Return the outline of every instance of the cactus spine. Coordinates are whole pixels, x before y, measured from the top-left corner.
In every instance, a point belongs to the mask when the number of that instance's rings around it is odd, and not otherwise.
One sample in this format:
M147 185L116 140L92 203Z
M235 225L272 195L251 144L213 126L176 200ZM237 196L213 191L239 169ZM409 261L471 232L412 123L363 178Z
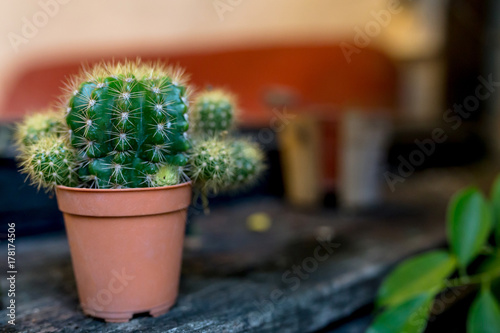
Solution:
M187 113L189 94L181 71L166 67L159 64L142 64L138 61L115 65L109 64L98 65L92 71L83 73L73 81L72 95L68 100L66 120L71 133L71 144L77 149L84 164L79 173L81 178L87 181L89 187L106 188L145 187L152 185L152 179L161 167L167 164L182 166L188 161L185 153L190 147L186 132L188 128Z

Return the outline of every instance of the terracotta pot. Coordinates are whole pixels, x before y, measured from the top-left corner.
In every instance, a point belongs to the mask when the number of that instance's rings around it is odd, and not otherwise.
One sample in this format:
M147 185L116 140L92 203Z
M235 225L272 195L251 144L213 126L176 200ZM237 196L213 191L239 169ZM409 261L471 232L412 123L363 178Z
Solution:
M56 190L59 209L63 212L80 302L84 312L89 315L104 319L109 322L127 322L134 314L148 312L155 317L165 313L175 303L178 291L187 208L191 200L191 183L179 184L181 185L155 188L123 189L83 189L58 186Z

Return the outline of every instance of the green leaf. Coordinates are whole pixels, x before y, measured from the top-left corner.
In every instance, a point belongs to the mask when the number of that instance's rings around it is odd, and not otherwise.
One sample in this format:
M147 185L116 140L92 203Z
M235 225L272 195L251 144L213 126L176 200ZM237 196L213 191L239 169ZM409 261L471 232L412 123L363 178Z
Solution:
M388 309L376 317L374 321L367 331L367 333L420 333L424 331L427 323L432 303L434 299L435 293L428 292L420 294L394 307Z
M495 232L495 236L496 244L500 246L500 176L499 174L494 182L491 192L492 207L493 217L493 223Z
M469 311L467 323L467 333L496 333L500 332L500 307L497 301L494 297L489 289L485 289L483 288L474 301Z
M405 301L421 293L436 290L438 291L443 287L444 281L456 268L456 259L444 251L433 251L413 257L407 260L398 266L383 282L379 290L377 298L377 306L383 306L387 305L390 306L395 305Z
M479 266L477 270L477 273L482 274L489 275L487 276L495 277L500 276L500 253L496 252L495 253L487 257Z
M491 209L481 193L476 189L470 188L459 192L452 198L448 211L448 236L452 251L457 257L459 266L464 268L477 256L488 237L490 233L492 225Z

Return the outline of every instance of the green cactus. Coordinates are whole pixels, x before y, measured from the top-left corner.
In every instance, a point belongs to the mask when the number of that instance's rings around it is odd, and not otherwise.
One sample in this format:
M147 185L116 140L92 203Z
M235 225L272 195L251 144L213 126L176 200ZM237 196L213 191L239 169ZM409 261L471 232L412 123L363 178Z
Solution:
M88 182L87 186L101 188L146 187L152 185L151 179L161 167L167 164L182 166L188 161L185 153L190 147L186 133L188 129L187 114L189 93L181 71L166 67L159 64L142 64L138 61L115 65L109 64L98 65L92 71L83 73L73 81L72 94L68 101L66 120L71 133L71 143L79 152L80 158L84 161L84 165L79 171L80 177Z
M165 165L160 168L156 174L152 178L152 182L151 187L167 186L176 185L180 183L180 176L179 167L171 165Z
M188 174L194 182L205 192L209 191L215 193L226 189L233 176L232 172L233 170L232 160L230 159L228 142L213 136L212 138L196 140L193 146L190 156Z
M214 90L207 90L198 94L193 104L194 104L191 116L193 127L193 133L196 135L204 135L213 136L231 129L234 125L236 111L235 100L233 95L221 89L216 89Z
M23 155L25 157L21 165L21 172L28 174L32 184L37 186L38 189L43 188L50 192L56 185L73 186L77 186L78 177L75 171L77 167L76 157L76 153L68 143L62 138L53 135L44 137L27 147Z
M190 178L204 190L216 193L222 191L235 191L244 189L254 184L258 179L264 169L263 154L261 150L257 144L245 139L225 139L214 137L206 139L195 140L189 162L190 167L189 172Z
M233 169L231 173L232 175L228 189L235 190L240 190L254 185L265 168L263 161L264 157L260 148L256 143L243 139L236 139L230 143L230 158L232 162Z
M40 112L31 114L25 117L22 122L18 124L15 133L15 139L17 147L21 150L23 150L27 147L35 143L42 138L49 136L57 136L61 135L65 132L64 115L62 112L52 110L51 108Z
M191 117L193 134L195 138L193 148L190 155L188 174L203 192L205 202L207 192L233 191L248 187L258 179L263 169L263 155L258 146L248 140L228 138L228 131L234 126L235 112L235 98L229 93L220 89L203 91L196 96Z
M113 64L99 64L89 71L84 71L72 79L68 85L69 94L63 98L66 112L50 111L29 116L17 127L16 140L21 152L20 156L22 172L28 174L33 184L50 190L59 185L99 188L127 188L168 186L191 180L202 192L202 199L207 203L207 193L241 189L254 183L264 168L262 153L257 145L246 140L228 138L229 130L233 129L236 112L235 99L231 94L220 89L202 92L196 98L191 117L193 125L190 132L194 138L193 148L187 134L189 89L181 71L159 64L142 63L138 61Z

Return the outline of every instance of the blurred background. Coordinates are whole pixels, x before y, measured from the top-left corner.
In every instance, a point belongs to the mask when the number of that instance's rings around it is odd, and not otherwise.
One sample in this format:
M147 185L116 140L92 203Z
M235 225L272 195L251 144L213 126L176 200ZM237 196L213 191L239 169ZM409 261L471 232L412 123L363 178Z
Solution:
M380 256L398 260L406 254L444 243L444 214L447 200L454 191L466 185L475 184L486 189L498 170L500 155L500 69L497 56L500 51L500 3L492 0L307 0L195 0L173 1L158 0L134 1L112 0L1 1L0 79L0 223L16 221L18 237L60 231L65 227L54 199L30 187L16 170L15 151L11 138L13 123L29 113L56 103L65 78L78 71L82 63L91 64L97 61L140 57L145 60L164 59L185 68L196 88L222 86L238 95L241 109L239 132L260 143L266 151L268 171L257 187L238 196L211 198L212 216L205 217L195 203L189 220L185 271L200 274L232 274L276 267L304 255L305 244L319 234L339 238L347 252L356 243L347 239L368 224L371 228L380 224L382 232L373 232L370 243L360 245L359 250L365 252L390 238L400 238L413 246L396 257L381 250ZM410 231L398 236L394 226L410 225ZM430 229L418 223L424 217L435 222Z

